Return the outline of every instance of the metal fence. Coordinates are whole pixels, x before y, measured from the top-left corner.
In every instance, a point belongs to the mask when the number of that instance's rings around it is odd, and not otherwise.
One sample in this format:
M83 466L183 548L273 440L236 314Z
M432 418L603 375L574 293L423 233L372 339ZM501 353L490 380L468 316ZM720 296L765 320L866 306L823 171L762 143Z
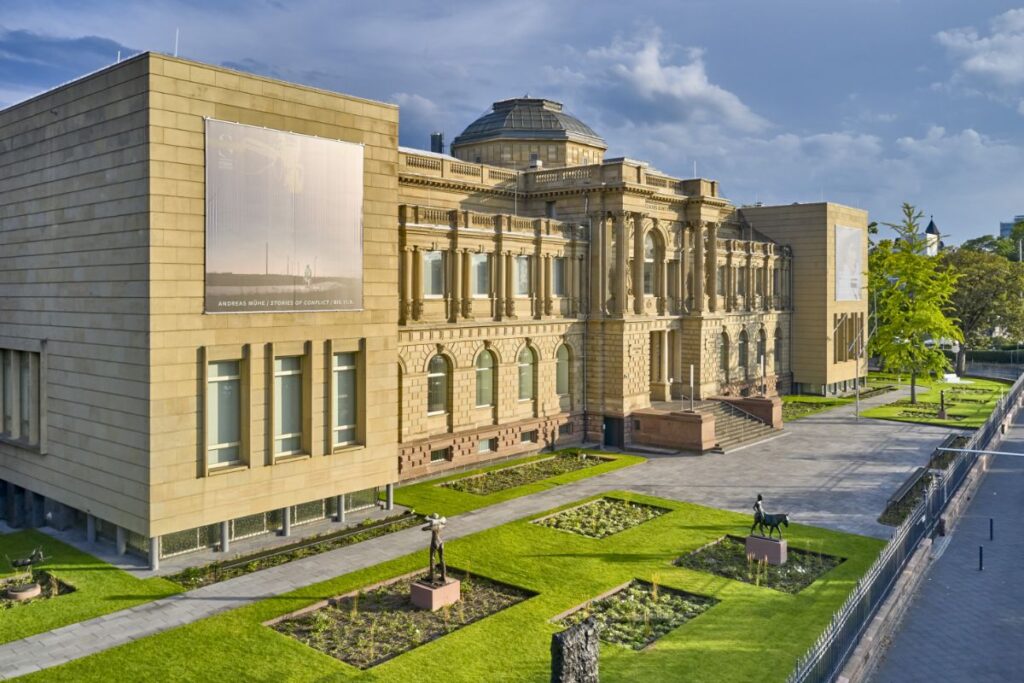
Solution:
M798 661L794 670L787 679L787 683L828 683L835 679L859 641L864 630L890 592L907 561L922 540L933 532L943 511L977 461L978 455L966 450L984 450L1000 431L1004 420L1017 404L1024 387L1023 374L1000 400L984 425L973 433L967 443L945 470L933 476L929 488L920 502L897 529L872 566L861 579L818 640Z

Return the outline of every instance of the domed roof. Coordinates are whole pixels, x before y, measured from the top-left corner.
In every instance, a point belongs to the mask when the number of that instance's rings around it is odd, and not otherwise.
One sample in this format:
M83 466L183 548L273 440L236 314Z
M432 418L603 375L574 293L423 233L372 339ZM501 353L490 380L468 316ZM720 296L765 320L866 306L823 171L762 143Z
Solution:
M565 113L561 103L545 99L533 98L516 98L493 103L491 112L485 114L472 123L452 141L452 146L495 139L530 139L571 140L607 149L607 144L591 128L572 115Z

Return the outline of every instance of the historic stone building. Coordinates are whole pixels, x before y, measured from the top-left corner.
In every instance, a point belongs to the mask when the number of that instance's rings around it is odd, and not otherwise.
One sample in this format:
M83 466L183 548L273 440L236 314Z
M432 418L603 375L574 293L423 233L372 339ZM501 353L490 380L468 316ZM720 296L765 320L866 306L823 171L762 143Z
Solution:
M851 388L859 373L866 307L860 282L866 255L866 213L832 204L737 208L721 196L716 180L672 178L637 160L606 157L606 142L553 101L525 98L500 102L453 141L451 156L397 147L398 110L392 106L154 54L143 54L0 112L0 515L9 525L81 526L89 538L109 536L119 548L158 558L263 533L290 533L292 527L370 504L396 483L487 460L585 440L704 451L757 437L779 426L778 391L828 393ZM321 223L343 229L333 240L318 233Z

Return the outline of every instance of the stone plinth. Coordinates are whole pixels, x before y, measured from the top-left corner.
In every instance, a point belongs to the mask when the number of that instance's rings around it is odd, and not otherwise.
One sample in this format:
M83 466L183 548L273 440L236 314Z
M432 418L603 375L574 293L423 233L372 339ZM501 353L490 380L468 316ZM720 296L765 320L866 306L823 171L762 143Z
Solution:
M599 683L599 638L595 619L592 617L561 632L553 634L551 644L552 670L551 683Z
M435 611L445 606L459 602L461 591L461 582L456 579L450 579L446 584L436 585L418 581L411 583L411 599L414 606L420 609Z
M755 561L760 561L765 560L768 564L777 565L781 565L786 563L788 554L788 545L786 540L782 539L773 539L752 535L746 537L746 552L748 556L752 556Z
M7 588L6 592L8 599L16 601L25 601L40 596L42 591L40 583L30 582L32 583L21 584Z

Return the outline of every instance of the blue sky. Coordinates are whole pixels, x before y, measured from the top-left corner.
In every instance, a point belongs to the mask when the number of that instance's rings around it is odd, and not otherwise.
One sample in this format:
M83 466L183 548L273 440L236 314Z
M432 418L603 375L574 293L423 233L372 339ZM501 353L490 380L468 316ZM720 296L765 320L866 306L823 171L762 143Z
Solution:
M558 99L606 138L612 154L647 160L666 173L689 177L696 160L700 175L720 180L722 193L736 203L830 200L865 208L878 221L897 221L901 201L910 201L931 215L952 243L997 230L998 222L1024 212L1024 6L1004 2L948 0L704 0L632 3L570 0L498 2L284 0L156 0L148 2L5 0L0 8L0 106L5 106L104 65L141 50L172 52L176 27L182 56L401 105L401 144L426 147L430 130L444 130L448 141L498 99L527 94Z

